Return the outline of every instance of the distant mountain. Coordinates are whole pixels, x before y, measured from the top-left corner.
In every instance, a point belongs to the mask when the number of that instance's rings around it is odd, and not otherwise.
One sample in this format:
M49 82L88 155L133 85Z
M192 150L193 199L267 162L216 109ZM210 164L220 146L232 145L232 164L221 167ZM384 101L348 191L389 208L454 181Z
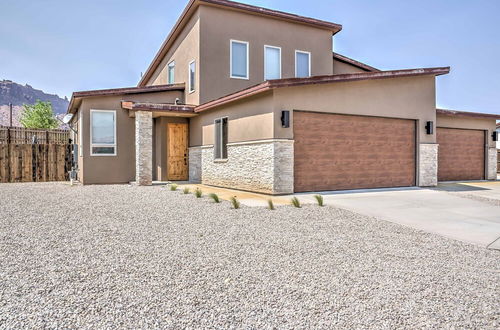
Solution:
M34 104L37 100L44 101L50 101L53 109L56 114L65 113L69 103L66 97L61 99L58 95L52 94L48 94L40 90L35 89L31 86L27 84L23 85L18 84L9 80L2 80L0 83L0 105L7 105L11 103L15 106L21 106L25 104Z
M13 126L21 126L19 122L24 104L34 104L37 100L44 101L50 101L52 105L53 110L60 119L66 111L69 103L66 97L61 99L58 95L48 94L40 90L35 89L31 86L27 84L23 85L18 84L9 80L0 80L0 125L8 126L10 123L9 103L13 103L13 114L12 122Z

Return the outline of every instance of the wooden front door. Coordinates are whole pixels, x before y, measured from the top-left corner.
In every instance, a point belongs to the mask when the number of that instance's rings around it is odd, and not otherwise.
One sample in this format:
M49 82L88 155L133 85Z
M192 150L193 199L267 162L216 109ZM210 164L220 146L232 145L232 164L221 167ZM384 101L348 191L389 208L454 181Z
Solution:
M188 124L180 123L169 123L167 127L168 132L167 137L167 180L188 180Z
M415 185L415 152L416 148L415 135L415 121L412 120L319 113L294 111L294 175L295 192L390 187L411 186Z

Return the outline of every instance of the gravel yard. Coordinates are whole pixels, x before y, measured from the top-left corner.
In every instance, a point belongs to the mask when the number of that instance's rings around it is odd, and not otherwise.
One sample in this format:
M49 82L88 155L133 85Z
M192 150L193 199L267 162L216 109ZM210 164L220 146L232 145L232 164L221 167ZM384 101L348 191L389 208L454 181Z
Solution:
M307 206L297 210L288 206L272 211L262 208L231 209L229 202L215 204L207 198L200 199L160 187L139 187L123 185L72 187L64 183L0 184L0 328L214 328L325 328L338 327L361 328L481 328L499 329L500 325L500 253L331 207Z

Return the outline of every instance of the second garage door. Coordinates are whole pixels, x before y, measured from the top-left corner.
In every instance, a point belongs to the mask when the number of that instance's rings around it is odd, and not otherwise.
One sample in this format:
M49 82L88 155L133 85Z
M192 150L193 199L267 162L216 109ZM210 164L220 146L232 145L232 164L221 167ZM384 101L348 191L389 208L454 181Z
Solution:
M320 113L295 111L293 120L294 134L294 188L296 192L370 188L411 186L415 185L415 121L411 120Z
M449 128L437 128L438 158L438 181L482 180L485 176L485 132L481 130L473 130Z

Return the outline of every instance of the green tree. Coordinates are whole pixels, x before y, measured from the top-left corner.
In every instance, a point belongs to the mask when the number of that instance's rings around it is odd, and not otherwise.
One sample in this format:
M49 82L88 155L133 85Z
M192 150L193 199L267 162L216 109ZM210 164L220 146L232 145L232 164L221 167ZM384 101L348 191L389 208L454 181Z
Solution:
M25 128L42 129L54 129L59 127L59 123L55 116L50 102L44 102L37 100L35 104L31 105L27 104L23 105L24 109L21 118L20 122Z

